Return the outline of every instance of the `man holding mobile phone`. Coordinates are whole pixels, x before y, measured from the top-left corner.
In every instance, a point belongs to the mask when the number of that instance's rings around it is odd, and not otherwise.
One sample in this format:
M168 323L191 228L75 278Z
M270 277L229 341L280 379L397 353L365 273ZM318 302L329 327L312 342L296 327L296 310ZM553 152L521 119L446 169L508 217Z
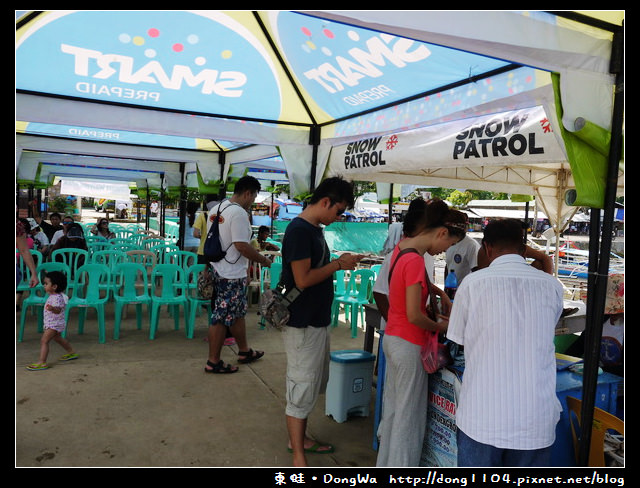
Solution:
M329 327L331 320L331 307L333 299L333 274L340 269L353 269L363 256L346 252L332 262L322 227L337 220L346 209L354 206L353 184L338 177L324 179L315 190L303 212L288 225L282 243L283 266L281 279L287 290L296 287L303 290L289 308L290 318L288 326L282 331L287 360L286 393L287 405L285 411L290 444L289 450L293 455L293 466L307 466L306 453L333 453L333 446L320 444L306 436L307 419L314 407L319 395L326 387L329 373L330 351Z

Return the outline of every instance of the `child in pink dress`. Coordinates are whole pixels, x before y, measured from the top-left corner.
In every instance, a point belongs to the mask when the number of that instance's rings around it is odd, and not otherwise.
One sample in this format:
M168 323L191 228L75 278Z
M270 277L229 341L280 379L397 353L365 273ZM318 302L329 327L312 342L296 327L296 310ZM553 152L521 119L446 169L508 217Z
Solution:
M49 295L44 306L44 330L41 341L39 362L28 365L27 369L33 371L48 369L47 359L49 351L49 343L53 340L63 347L68 352L59 359L66 361L76 359L77 355L68 341L60 335L64 332L66 326L65 313L68 297L64 294L67 284L66 276L62 272L56 271L52 271L45 276L43 285L45 292Z

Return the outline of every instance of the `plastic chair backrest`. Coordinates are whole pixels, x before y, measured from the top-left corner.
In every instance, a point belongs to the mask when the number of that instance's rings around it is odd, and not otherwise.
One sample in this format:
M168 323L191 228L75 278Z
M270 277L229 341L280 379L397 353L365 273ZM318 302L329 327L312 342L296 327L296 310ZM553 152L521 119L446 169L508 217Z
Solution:
M588 466L593 467L605 467L604 444L605 433L610 429L624 435L624 422L619 418L599 408L594 407L593 414L593 418ZM582 427L581 420L581 412L582 404L581 400L574 397L569 396L566 398L569 409L569 418L571 426L575 456L577 461L579 461L580 442L579 441Z
M261 271L260 288L261 292L264 292L266 283L269 283L269 288L274 289L278 284L280 279L282 268L282 262L273 262L270 267L262 267Z
M117 264L129 261L129 256L124 252L119 250L111 249L109 250L102 250L94 252L91 257L91 263L103 264L107 266L112 272Z
M111 273L109 269L106 265L95 263L88 263L77 268L74 283L74 297L82 298L88 302L94 302L94 303L107 301L110 296L107 292L105 296L101 296L104 289L109 285Z
M279 283L282 270L282 262L274 262L269 269L269 276L271 287L275 287Z
M20 269L22 275L20 284L18 286L18 290L29 289L29 283L31 276L31 272L27 266L21 253L16 250L19 261L18 265ZM43 262L42 253L34 249L29 249L30 253L36 267L37 268L39 264Z
M186 275L185 273L187 287L186 290L188 295L190 299L203 299L198 297L198 277L199 273L205 270L206 266L205 264L193 264L186 269Z
M130 250L125 252L129 257L130 262L134 262L143 265L148 271L150 274L150 270L157 264L157 258L156 254L150 251L142 250Z
M165 253L164 259L164 263L175 264L181 267L186 270L197 263L198 257L196 253L190 251L178 250L174 250Z
M89 254L88 250L73 248L64 248L55 250L51 254L51 261L61 261L68 265L71 273L70 279L75 279L76 271L82 266L89 263Z
M334 274L334 280L335 284L334 289L334 294L336 297L345 295L347 291L347 286L345 280L345 270L337 270Z
M160 283L160 289L156 288L156 295L165 298L171 298L180 296L185 294L186 281L185 280L185 272L181 267L174 264L168 264L159 264L153 268L151 279L151 282L155 284Z
M147 271L142 264L131 262L123 262L115 265L113 272L116 284L114 294L127 300L134 300L140 296L148 296L148 282ZM141 287L137 285L142 285ZM140 291L143 293L138 293Z
M126 238L130 237L133 233L134 232L130 230L125 228L119 228L111 231L115 232L116 238Z
M375 275L373 271L364 267L351 272L350 284L353 283L353 290L357 292L357 298L361 301L368 300L371 298L373 283L375 279ZM357 285L358 276L360 278L359 285Z
M179 247L177 245L169 244L164 244L153 246L148 250L152 252L157 255L157 262L163 264L170 264L165 259L166 255L174 251L179 251Z
M143 241L147 236L146 234L139 232L135 232L127 239L136 245L138 249L142 249L143 245L142 243Z
M145 250L151 250L153 247L166 244L166 242L164 239L155 237L148 237L142 241L142 248Z
M59 271L65 274L69 283L70 268L64 263L60 262L45 262L38 265L37 269L37 273L39 277L39 284L35 287L30 290L31 294L41 297L45 296L47 294L44 291L44 279L49 272L55 271ZM68 294L68 290L62 291L66 294Z

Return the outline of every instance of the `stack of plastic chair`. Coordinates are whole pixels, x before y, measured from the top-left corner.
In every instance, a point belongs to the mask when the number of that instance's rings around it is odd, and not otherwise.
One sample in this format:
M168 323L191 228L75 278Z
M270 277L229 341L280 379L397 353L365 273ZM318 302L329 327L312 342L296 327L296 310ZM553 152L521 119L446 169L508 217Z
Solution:
M360 315L362 321L364 324L364 305L371 302L371 292L374 280L374 272L369 269L360 269L352 271L346 295L334 297L334 306L344 305L350 309L350 322L352 339L357 337L357 330L358 316Z
M38 265L37 270L39 278L39 284L35 287L30 289L29 296L25 298L22 302L19 333L18 338L18 343L23 341L25 323L28 309L33 308L37 317L37 331L43 333L43 318L44 306L48 297L44 290L44 279L47 273L54 271L62 271L68 278L70 271L66 264L57 262L46 262ZM63 293L67 294L66 289Z
M71 309L78 308L78 333L83 334L87 308L95 308L98 320L99 343L104 343L106 339L105 328L105 306L109 298L108 286L111 282L110 273L109 269L106 265L93 263L80 266L77 270L73 284L73 294L70 298L66 308L66 315L67 327L62 335L66 337L69 326L69 317Z
M206 269L206 265L202 264L195 264L186 269L186 289L188 304L188 319L186 323L187 331L186 335L189 339L193 338L194 334L196 317L201 307L204 306L208 312L207 317L211 317L211 299L200 297L197 284L199 274Z
M606 432L610 430L617 432L624 435L624 421L617 417L599 408L594 407L590 447L589 452L588 466L593 467L605 467L604 442ZM569 417L573 440L574 450L576 461L579 461L580 437L582 430L581 414L582 404L581 400L574 397L569 396L566 398L569 409Z
M136 311L136 319L137 329L141 331L142 325L142 306L146 304L149 316L151 299L148 286L148 282L147 271L142 264L129 262L117 263L113 271L114 275L114 286L113 291L114 309L115 315L113 336L114 340L118 340L120 335L120 328L122 317L122 313L125 306L130 305L135 305Z
M172 264L158 264L152 271L151 282L154 287L154 291L151 295L151 304L150 339L155 339L159 318L160 309L162 305L167 305L170 309L174 318L174 327L177 331L179 327L179 306L183 306L184 314L186 323L188 315L188 303L186 290L185 271L179 266Z

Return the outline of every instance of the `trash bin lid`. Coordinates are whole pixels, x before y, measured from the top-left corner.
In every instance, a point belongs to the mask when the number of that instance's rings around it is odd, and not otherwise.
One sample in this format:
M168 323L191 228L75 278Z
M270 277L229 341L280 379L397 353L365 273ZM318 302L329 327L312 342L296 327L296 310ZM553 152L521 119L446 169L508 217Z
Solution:
M330 353L331 359L332 361L342 363L360 362L375 361L375 355L366 351L362 350L342 350L340 351L334 351Z

